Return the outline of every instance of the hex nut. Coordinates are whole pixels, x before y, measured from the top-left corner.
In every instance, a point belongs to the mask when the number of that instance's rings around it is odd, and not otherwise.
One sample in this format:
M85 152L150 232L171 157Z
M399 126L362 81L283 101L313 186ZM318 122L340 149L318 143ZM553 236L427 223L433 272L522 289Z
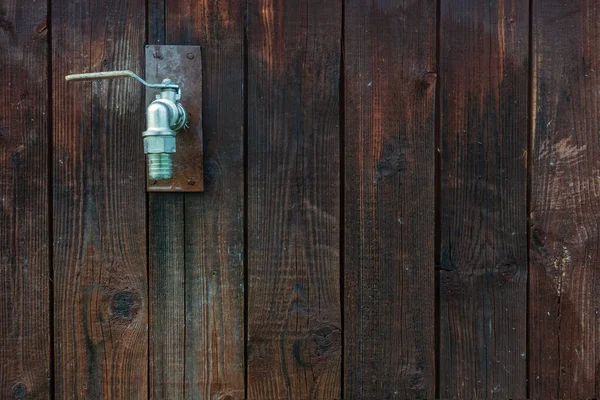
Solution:
M176 138L173 136L168 136L148 136L144 137L144 154L159 153L172 153L176 152Z

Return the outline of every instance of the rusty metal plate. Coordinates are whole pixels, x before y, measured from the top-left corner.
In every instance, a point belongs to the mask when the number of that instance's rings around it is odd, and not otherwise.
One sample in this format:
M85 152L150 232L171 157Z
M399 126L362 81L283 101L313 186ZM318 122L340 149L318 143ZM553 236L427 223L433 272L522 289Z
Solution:
M189 121L189 129L178 132L176 139L176 152L172 154L173 166L173 178L168 180L147 180L147 192L203 192L203 168L202 123L201 113L202 107L202 60L200 46L154 45L148 45L145 50L146 64L146 80L153 83L160 82L166 78L170 78L181 87L182 95L181 102L187 112ZM158 90L146 89L146 107L154 100Z

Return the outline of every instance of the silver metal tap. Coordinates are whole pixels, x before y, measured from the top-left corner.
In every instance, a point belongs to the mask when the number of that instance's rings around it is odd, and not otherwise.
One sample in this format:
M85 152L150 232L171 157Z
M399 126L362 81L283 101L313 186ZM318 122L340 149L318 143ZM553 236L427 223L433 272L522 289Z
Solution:
M160 94L156 94L156 99L148 107L146 111L147 129L142 134L144 141L144 151L147 156L148 174L149 180L158 180L171 179L173 174L172 155L176 150L176 133L187 127L187 118L185 110L180 102L181 96L181 91L179 86L169 79L164 79L160 84L147 82L131 71L118 71L91 73L69 75L64 78L68 81L125 78L131 77L136 79L147 87L161 89Z

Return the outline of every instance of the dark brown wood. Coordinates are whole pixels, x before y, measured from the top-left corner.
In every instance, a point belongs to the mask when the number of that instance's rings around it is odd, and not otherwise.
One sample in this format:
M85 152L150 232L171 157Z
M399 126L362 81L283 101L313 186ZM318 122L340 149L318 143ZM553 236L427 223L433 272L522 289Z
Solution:
M448 399L481 398L526 398L527 247L527 183L528 25L529 6L527 1L507 0L482 1L472 0L464 1L442 0L440 27L441 141L441 192L440 329L440 398Z
M205 145L204 152L204 176L205 194L185 194L185 299L186 321L185 344L185 392L187 398L242 400L244 396L244 188L243 140L244 112L244 22L245 2L240 0L204 0L193 2L181 0L167 0L166 44L201 45L204 75L203 108L202 116Z
M384 399L433 398L435 390L435 288L434 283L435 177L436 1L414 1L399 7L395 1L348 0L345 7L345 173L344 354L344 399Z
M185 399L184 371L185 367L185 283L184 224L184 193L148 193L148 231L149 247L148 251L149 273L149 296L150 300L149 315L149 377L150 383L149 398L154 399ZM164 0L149 0L148 9L148 42L153 43L165 43L165 27Z
M54 302L56 399L84 398L88 399L139 398L147 396L147 375L148 361L145 172L142 136L144 108L142 86L134 80L103 81L91 83L65 83L64 76L70 73L127 69L143 72L143 50L145 15L145 3L140 0L130 0L115 2L84 0L76 3L52 2L53 122L54 277L55 291Z
M515 0L431 0L398 2L391 0L190 0L57 1L29 4L6 0L0 6L0 72L5 88L0 100L0 398L69 399L217 399L221 400L475 398L579 399L600 397L598 268L600 235L595 220L600 208L599 73L600 5L590 0L533 0L532 34L529 38L529 3ZM150 44L202 45L204 92L203 116L205 193L145 193L145 160L142 143L145 90L135 81L65 83L65 74L128 68L143 73L144 34ZM434 290L436 200L439 204L439 292ZM527 236L527 166L530 162L530 232ZM439 10L439 67L436 62L436 6ZM245 311L244 265L247 261L249 294ZM244 158L244 120L248 126L248 159ZM436 153L439 157L439 200L436 196ZM433 312L438 294L438 321ZM528 111L532 116L528 144Z
M341 390L340 230L340 148L339 105L342 5L341 0L291 1L250 0L248 6L248 295L248 398L252 400L293 399L340 399Z
M147 39L148 44L165 44L166 36L165 28L166 30L165 1L167 0L147 0Z
M537 1L533 2L533 84L532 103L533 129L530 260L530 381L531 398L557 399L596 398L600 396L598 385L600 380L599 355L600 350L599 329L600 290L599 286L600 232L598 228L600 167L599 119L600 103L598 84L600 77L600 57L599 36L600 4L592 1Z
M176 152L172 154L173 175L171 179L165 180L153 180L147 179L147 191L152 192L202 192L204 187L202 153L203 146L202 133L202 56L200 46L168 45L149 45L145 47L146 61L146 81L151 82L160 82L167 77L180 86L182 94L181 102L185 109L189 128L184 129L177 133L176 140ZM159 90L146 90L146 106L154 101Z
M51 397L50 292L50 245L48 187L48 123L50 111L48 105L48 37L46 4L8 0L0 3L0 77L2 84L2 94L0 98L0 399L47 399Z
M150 371L150 399L184 399L185 325L185 306L184 213L183 195L171 193L149 195L149 291L150 305L149 309L150 343L149 365Z

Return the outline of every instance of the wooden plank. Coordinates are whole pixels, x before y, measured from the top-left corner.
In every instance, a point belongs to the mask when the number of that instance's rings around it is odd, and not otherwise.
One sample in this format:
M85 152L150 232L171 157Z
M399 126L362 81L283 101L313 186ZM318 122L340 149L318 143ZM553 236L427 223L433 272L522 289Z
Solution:
M185 335L185 285L184 232L184 211L183 194L171 193L155 193L149 195L149 291L150 305L149 309L150 341L150 399L184 399Z
M166 29L165 0L147 0L147 44L164 44L166 39Z
M533 85L532 102L533 128L530 269L530 381L531 398L596 398L600 396L598 385L600 380L599 293L600 233L597 220L600 206L600 143L598 138L600 105L598 87L600 68L599 25L600 3L580 0L568 2L554 0L533 2L533 40L532 55Z
M185 399L185 382L184 378L185 362L185 306L184 197L183 193L148 193L148 227L149 297L150 301L149 314L149 381L150 386L149 397L153 399ZM164 44L166 38L165 25L164 0L148 0L148 43L153 44Z
M3 83L3 92L0 98L0 398L29 399L46 399L51 397L50 296L50 267L48 183L48 51L47 8L46 3L21 2L10 0L0 3L0 77Z
M70 73L122 69L142 71L145 15L145 3L140 0L114 2L83 0L76 3L58 1L52 2L53 117L54 227L55 339L56 399L82 398L90 399L135 398L146 397L148 368L145 172L142 138L144 109L141 85L134 80L103 81L91 83L65 83L64 76Z
M526 398L527 238L527 183L528 25L529 6L527 1L497 0L487 2L442 0L440 26L441 142L441 164L440 357L440 398Z
M340 151L339 100L342 2L338 0L293 1L251 0L248 4L248 294L248 398L252 400L295 399L340 399L341 394L340 231Z
M348 0L345 7L345 173L344 354L344 399L433 398L435 393L435 280L434 276L435 254L435 105L436 71L436 1L410 1L402 7L390 0Z
M166 5L167 15L166 44L178 44L201 45L204 71L203 132L205 142L204 155L204 176L205 192L201 194L187 193L185 197L185 306L186 313L185 360L185 397L204 399L214 398L236 400L244 399L244 182L243 136L244 116L244 24L245 2L241 0L204 0L192 2L185 0L168 0Z

